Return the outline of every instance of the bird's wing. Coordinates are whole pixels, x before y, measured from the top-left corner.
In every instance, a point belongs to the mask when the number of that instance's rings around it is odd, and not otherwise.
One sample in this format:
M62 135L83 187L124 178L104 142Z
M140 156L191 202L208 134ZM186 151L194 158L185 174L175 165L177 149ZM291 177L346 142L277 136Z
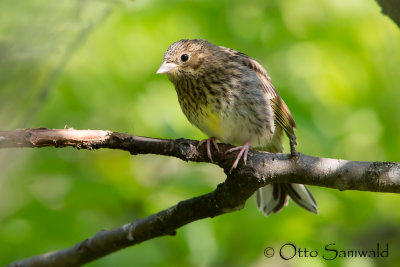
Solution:
M290 138L295 138L294 129L296 126L292 115L289 109L277 91L272 84L268 75L264 68L257 61L246 55L242 53L226 47L220 47L228 54L230 59L241 62L245 66L249 68L254 71L260 80L262 84L264 91L269 99L270 99L275 116L275 119L277 123L282 126L285 131Z
M288 135L288 136L293 138L295 136L294 132L294 128L296 128L296 125L294 120L287 106L279 94L278 95L270 100L274 111L275 116L275 120L280 124Z

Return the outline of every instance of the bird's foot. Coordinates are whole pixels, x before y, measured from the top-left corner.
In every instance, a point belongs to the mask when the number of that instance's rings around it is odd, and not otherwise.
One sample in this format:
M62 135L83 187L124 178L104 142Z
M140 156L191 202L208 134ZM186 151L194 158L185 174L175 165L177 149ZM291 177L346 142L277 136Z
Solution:
M239 162L243 155L243 159L245 166L246 164L248 152L250 148L250 141L247 141L244 145L232 148L226 151L226 153L230 153L239 150L239 152L230 170L230 172L237 167L237 166Z
M219 152L220 152L217 144L215 140L217 139L215 137L211 137L207 139L205 139L200 141L197 147L197 148L201 146L202 144L206 143L206 147L207 153L208 158L213 162L211 151L211 142L218 153Z

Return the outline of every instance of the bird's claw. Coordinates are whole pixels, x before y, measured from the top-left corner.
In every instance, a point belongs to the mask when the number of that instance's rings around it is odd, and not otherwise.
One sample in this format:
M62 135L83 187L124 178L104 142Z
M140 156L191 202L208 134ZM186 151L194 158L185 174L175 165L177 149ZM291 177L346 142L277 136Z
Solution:
M207 155L211 162L213 162L211 151L211 143L212 143L217 152L221 152L220 151L216 142L216 138L215 137L211 137L207 139L205 139L200 141L197 147L197 148L206 143L206 145Z
M232 148L226 151L226 153L230 153L239 150L239 152L229 172L233 172L231 171L236 168L239 162L243 155L243 160L245 165L246 165L248 152L250 148L250 143L249 141L244 144L244 145Z

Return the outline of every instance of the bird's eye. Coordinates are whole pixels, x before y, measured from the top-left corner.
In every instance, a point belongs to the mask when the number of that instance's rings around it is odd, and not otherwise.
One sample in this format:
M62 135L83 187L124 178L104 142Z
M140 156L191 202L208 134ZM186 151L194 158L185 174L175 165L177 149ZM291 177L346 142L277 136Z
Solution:
M189 58L189 55L187 54L182 54L181 57L182 62L186 62Z

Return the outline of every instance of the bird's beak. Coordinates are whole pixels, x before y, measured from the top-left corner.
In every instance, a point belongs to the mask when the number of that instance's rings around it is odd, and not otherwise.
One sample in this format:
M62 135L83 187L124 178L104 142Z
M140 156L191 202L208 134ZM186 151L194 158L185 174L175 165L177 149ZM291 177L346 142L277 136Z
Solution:
M160 67L157 71L156 74L164 74L168 73L172 70L177 66L175 63L168 63L164 61Z

